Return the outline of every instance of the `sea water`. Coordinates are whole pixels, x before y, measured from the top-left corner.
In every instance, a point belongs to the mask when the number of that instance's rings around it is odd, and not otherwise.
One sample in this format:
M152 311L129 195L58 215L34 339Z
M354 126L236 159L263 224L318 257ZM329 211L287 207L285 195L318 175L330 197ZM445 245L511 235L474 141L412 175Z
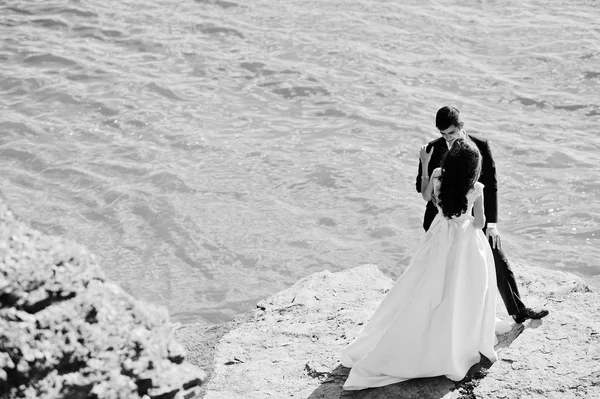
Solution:
M168 307L174 321L220 323L254 307L257 301L289 286L302 277L323 270L337 271L375 262L388 277L399 277L422 236L423 201L415 189L419 146L439 136L434 124L437 108L452 103L461 110L467 132L489 139L498 168L500 215L499 226L508 258L521 263L577 273L593 286L600 287L600 184L599 175L600 7L598 1L533 1L249 0L56 0L50 1L0 0L0 191L17 215L43 232L73 239L91 249L107 274L136 297Z

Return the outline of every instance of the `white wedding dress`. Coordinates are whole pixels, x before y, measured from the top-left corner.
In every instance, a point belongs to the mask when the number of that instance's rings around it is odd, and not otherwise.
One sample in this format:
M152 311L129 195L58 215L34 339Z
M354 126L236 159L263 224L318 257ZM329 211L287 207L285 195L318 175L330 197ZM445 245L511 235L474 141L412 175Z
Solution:
M463 215L447 220L440 209L430 228L423 238L408 267L388 293L358 336L343 350L341 364L352 369L343 387L348 391L382 386L410 379L443 375L452 380L458 381L464 378L470 367L479 362L481 353L493 363L497 358L494 348L495 338L496 277L493 256L482 230L473 226L472 208L475 201L483 193L483 186L479 181L467 195L468 209ZM439 191L439 179L434 179L434 196Z

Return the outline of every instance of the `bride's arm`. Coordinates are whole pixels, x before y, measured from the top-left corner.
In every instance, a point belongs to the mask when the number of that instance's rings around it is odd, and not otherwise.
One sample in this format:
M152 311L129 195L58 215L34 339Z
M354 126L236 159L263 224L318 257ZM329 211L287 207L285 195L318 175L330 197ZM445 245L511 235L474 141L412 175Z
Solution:
M484 202L483 193L475 200L473 208L474 212L474 220L473 225L478 229L482 229L485 225L486 219L484 211Z
M427 179L428 180L423 179L422 182L422 188L424 184L428 184L424 191L423 189L422 192L422 196L425 201L431 201L432 197L433 187L434 186L433 181L433 177L431 180Z
M434 185L434 181L439 177L441 170L440 168L436 168L433 172L430 179L426 181L427 187L423 190L422 191L422 195L423 199L427 201L431 201L433 196ZM425 183L425 179L424 178L423 183Z

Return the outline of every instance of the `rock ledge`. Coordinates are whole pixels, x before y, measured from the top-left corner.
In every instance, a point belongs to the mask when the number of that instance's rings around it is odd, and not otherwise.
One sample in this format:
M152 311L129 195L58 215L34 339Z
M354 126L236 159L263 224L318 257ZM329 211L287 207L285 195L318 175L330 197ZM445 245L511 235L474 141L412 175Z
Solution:
M462 382L455 383L443 377L414 380L375 389L347 392L341 389L349 370L339 364L339 352L355 336L393 282L382 274L375 265L366 265L336 273L325 271L306 277L290 288L274 295L259 303L257 309L246 314L235 322L207 328L199 325L184 325L175 333L189 349L191 358L209 370L209 381L202 394L205 399L320 398L436 398L600 398L600 296L574 275L514 263L513 268L521 287L522 294L529 306L546 306L552 314L541 321L529 321L521 325L513 325L511 330L501 337L497 349L500 358L495 364L476 364ZM499 317L509 321L503 305L500 301L497 306Z

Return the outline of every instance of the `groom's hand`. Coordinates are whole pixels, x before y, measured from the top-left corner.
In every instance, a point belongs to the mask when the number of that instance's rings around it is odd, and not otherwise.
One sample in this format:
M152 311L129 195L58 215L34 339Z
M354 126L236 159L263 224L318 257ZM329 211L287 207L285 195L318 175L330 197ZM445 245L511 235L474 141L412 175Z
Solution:
M488 227L486 230L486 237L492 246L492 248L502 249L501 248L502 246L500 233L496 227Z

